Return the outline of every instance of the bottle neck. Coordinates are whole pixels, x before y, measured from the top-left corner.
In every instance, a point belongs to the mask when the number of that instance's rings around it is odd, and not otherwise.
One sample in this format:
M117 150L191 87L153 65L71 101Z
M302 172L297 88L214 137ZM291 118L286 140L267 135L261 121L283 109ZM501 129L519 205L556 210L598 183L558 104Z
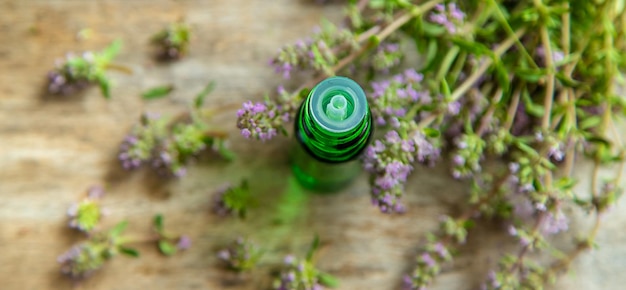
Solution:
M295 136L299 143L313 158L326 163L341 163L356 159L363 151L370 141L373 129L371 113L364 93L360 86L350 79L341 77L333 77L323 81L313 89L298 110L295 121Z

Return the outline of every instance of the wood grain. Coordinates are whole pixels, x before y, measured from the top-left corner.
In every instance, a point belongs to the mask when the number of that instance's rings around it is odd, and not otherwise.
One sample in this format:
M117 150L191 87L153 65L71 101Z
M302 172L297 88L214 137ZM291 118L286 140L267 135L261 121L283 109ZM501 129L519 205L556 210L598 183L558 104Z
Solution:
M69 205L82 197L86 188L93 184L105 185L108 193L103 202L110 211L103 224L109 227L124 218L130 221L129 231L148 234L152 215L163 212L168 229L189 234L193 240L193 247L182 254L167 258L160 256L154 246L140 246L141 259L117 258L90 279L78 286L83 289L266 289L270 283L270 270L288 253L303 255L315 232L320 235L323 245L318 257L319 267L341 278L341 289L399 289L401 278L413 265L413 258L426 233L436 228L439 215L459 212L467 185L449 179L445 166L416 169L408 186L406 201L409 211L403 216L384 216L369 204L367 183L364 175L349 189L334 195L315 195L295 190L284 153L291 144L284 138L266 144L247 141L240 137L235 126L235 104L248 99L261 99L264 93L272 91L281 81L266 63L281 45L292 42L308 34L323 16L337 22L340 18L340 6L320 6L307 1L283 0L246 0L176 1L154 0L117 1L1 0L0 6L0 204L0 289L71 289L72 283L60 275L56 257L82 237L67 229L65 213ZM179 181L162 181L147 170L128 174L121 170L115 157L120 141L143 110L175 115L184 110L195 94L212 79L218 85L209 98L209 106L226 107L215 116L215 127L230 132L232 149L240 155L232 164L209 157L191 167L188 176ZM132 68L133 74L109 73L114 82L111 101L104 100L95 88L75 97L42 98L46 74L56 59L69 51L99 49L118 37L124 41L124 49L117 61ZM623 200L608 216L598 239L599 249L585 255L574 265L573 274L561 278L554 289L621 289L626 283L626 230L626 214ZM476 289L500 254L510 249L511 239L501 234L501 225L478 227L456 262L446 268L433 289ZM194 34L189 57L177 63L159 64L152 60L147 38L164 25L183 17L193 26ZM219 218L209 213L212 190L227 182L236 183L244 177L249 179L259 203L246 221ZM238 276L221 269L214 253L222 246L239 235L251 237L268 250L264 264L251 274ZM173 83L176 88L168 99L144 102L139 94L149 87ZM289 191L301 194L297 210L278 224L274 220L287 205ZM573 234L589 226L580 218L573 221L572 233L556 238L567 243ZM93 30L93 37L78 41L75 34L86 27ZM588 176L589 166L578 168L580 177Z

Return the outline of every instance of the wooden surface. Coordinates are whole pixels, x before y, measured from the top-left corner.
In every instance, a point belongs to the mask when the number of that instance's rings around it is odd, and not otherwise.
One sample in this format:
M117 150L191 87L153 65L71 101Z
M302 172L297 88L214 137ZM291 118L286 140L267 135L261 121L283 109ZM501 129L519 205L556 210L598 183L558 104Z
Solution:
M250 99L260 99L264 93L272 91L281 81L266 63L281 45L292 42L308 34L323 16L335 21L339 19L339 6L320 7L307 1L279 0L167 1L163 0L105 1L13 1L1 0L0 10L0 289L71 289L73 284L60 275L56 257L82 238L68 229L65 213L69 205L83 197L85 189L94 183L106 186L108 193L103 201L110 213L103 222L106 227L124 219L131 221L128 231L147 235L153 214L164 213L169 230L190 234L193 247L182 254L167 258L160 256L152 245L139 246L143 257L136 259L118 257L80 286L84 289L267 289L270 269L287 253L303 255L315 232L320 235L323 245L318 257L319 267L341 278L341 289L399 289L401 278L413 265L413 258L426 232L436 229L439 215L457 213L462 207L465 184L448 179L445 166L417 169L411 178L406 199L408 213L401 216L383 216L370 204L364 175L349 189L335 195L325 196L305 194L298 201L301 208L284 223L276 226L272 221L286 206L285 192L294 191L284 153L290 142L283 138L267 144L247 141L240 137L235 126L235 107L229 106ZM236 162L228 163L208 158L191 167L188 176L179 181L164 182L145 170L126 175L115 158L120 141L143 110L172 114L183 111L193 98L212 79L218 84L209 101L210 106L227 106L215 117L215 126L230 132L232 148L240 155ZM41 97L47 71L53 66L54 60L67 52L101 48L118 37L124 41L124 48L117 61L132 68L134 74L109 73L114 82L111 101L106 101L95 88L78 97L47 99ZM583 255L569 274L560 279L554 289L621 289L626 283L626 215L623 200L607 217L598 239L599 249ZM477 289L498 255L509 249L510 238L497 234L501 229L495 225L476 229L456 262L446 268L432 289ZM183 17L195 28L190 57L177 63L157 64L152 59L146 38L167 23ZM226 182L237 182L246 176L260 202L245 222L217 217L210 213L211 192ZM216 250L239 235L251 237L268 250L264 264L251 274L238 277L221 269L215 255ZM144 89L171 82L177 87L169 99L143 102L139 96ZM556 238L567 242L587 225L575 218L570 233ZM85 27L93 30L93 37L80 41L76 40L76 34ZM581 165L578 175L587 176L590 168Z

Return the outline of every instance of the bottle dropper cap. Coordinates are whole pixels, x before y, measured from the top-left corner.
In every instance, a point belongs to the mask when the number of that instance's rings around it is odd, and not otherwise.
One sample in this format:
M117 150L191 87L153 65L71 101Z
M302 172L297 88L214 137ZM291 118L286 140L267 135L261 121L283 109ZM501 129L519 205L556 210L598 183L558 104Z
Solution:
M347 114L347 108L348 102L344 96L340 95L336 95L331 98L329 103L326 107L326 115L331 119L337 121L341 121L345 119Z

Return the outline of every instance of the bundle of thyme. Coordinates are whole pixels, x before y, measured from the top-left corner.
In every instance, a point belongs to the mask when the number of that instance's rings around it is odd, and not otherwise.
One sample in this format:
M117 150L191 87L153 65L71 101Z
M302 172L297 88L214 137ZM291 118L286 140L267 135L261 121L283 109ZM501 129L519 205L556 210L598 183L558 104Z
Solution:
M626 100L618 94L616 85L623 81L620 72L626 63L626 15L623 1L554 1L540 0L508 1L490 0L456 1L360 0L347 3L345 20L339 24L324 22L310 37L284 47L271 62L278 74L287 79L296 74L310 77L310 81L289 92L280 87L278 97L256 103L246 102L238 113L237 125L244 137L266 141L285 130L308 89L325 77L336 75L350 76L369 90L368 97L381 137L373 141L363 156L364 169L369 171L372 203L386 214L408 210L400 201L406 190L404 184L417 163L432 164L449 159L452 178L468 180L471 185L465 213L443 219L440 231L431 235L417 259L415 270L405 277L407 289L425 289L434 281L443 263L453 260L453 254L471 233L470 226L484 217L498 218L509 225L508 232L519 241L519 251L503 256L499 264L485 279L485 289L542 289L581 252L593 245L602 214L613 205L622 192L620 181L625 153L615 122L626 112ZM562 253L547 241L549 236L568 229L568 216L563 207L581 207L597 220L589 235L577 242L574 252ZM577 188L572 169L586 156L595 163L589 189ZM616 163L616 175L602 180L597 169ZM554 255L554 262L534 261L528 256L530 252ZM490 160L499 160L495 166L485 166Z
M171 177L181 177L186 175L187 169L187 164L198 158L201 152L211 149L227 160L234 159L234 153L227 149L226 143L227 133L211 129L209 118L211 112L202 108L205 98L213 89L215 83L211 82L194 98L193 104L188 111L177 118L171 118L153 113L146 113L142 114L139 121L121 143L118 158L123 168L127 170L133 170L149 162L153 169L162 176ZM153 94L163 88L156 88L149 93ZM161 94L165 92L157 92Z
M165 230L163 216L159 214L154 217L153 224L153 234L145 236L137 236L125 235L124 232L128 225L126 220L120 222L110 229L102 230L99 224L103 215L107 212L98 202L106 194L101 186L93 186L88 189L88 196L79 203L73 204L68 211L70 219L69 226L86 234L85 239L73 245L70 249L58 256L57 261L61 266L61 272L70 278L78 281L88 277L101 268L109 261L120 254L136 258L140 255L139 251L130 246L140 243L156 243L161 253L168 256L174 254L179 250L187 250L191 245L191 239L186 235L173 235Z
M182 58L188 54L191 32L190 26L181 21L182 22L174 22L169 24L163 29L155 34L151 38L151 44L157 48L157 58L161 60L174 60Z
M100 52L85 51L80 56L73 53L68 53L64 59L57 59L55 63L55 68L49 71L47 77L48 81L47 90L50 94L59 95L71 95L80 91L88 87L93 84L98 84L102 94L106 99L110 98L111 82L107 77L105 72L110 69L117 69L126 72L130 72L128 68L113 63L112 61L119 52L121 48L121 41L118 40L112 43Z

